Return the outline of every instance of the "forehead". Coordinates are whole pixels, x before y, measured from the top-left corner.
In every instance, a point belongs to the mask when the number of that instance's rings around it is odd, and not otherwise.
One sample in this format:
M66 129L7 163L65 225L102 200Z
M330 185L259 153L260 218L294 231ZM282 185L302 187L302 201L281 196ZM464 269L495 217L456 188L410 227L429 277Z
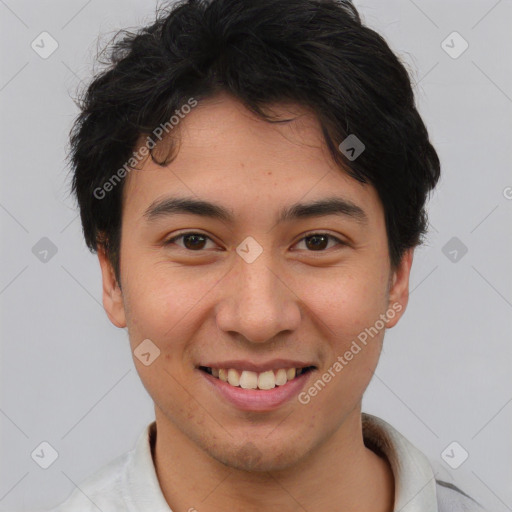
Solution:
M169 194L175 197L188 197L192 196L212 202L223 204L237 215L240 220L267 213L275 217L276 210L282 212L283 206L303 200L310 202L335 195L344 197L364 209L370 216L378 215L381 206L375 189L350 177L333 161L323 138L321 128L315 116L304 107L290 103L271 106L271 112L281 119L294 119L290 122L270 123L249 112L240 102L225 94L203 101L181 120L172 133L173 143L177 145L172 163L162 168L148 158L142 167L129 173L124 188L123 210L127 216L136 215L140 218L151 203Z

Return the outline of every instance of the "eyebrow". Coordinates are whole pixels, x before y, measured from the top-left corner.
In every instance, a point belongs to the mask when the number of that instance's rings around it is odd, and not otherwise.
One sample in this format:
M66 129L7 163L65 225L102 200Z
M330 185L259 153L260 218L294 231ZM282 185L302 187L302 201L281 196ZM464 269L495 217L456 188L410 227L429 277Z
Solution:
M149 222L163 217L167 217L179 214L189 214L214 219L233 224L235 220L235 216L233 212L221 205L202 200L198 200L191 197L166 197L155 201L145 210L143 216ZM329 197L308 203L296 203L280 210L277 219L277 224L294 220L335 215L352 219L361 224L368 224L368 216L362 208L347 199L336 197Z

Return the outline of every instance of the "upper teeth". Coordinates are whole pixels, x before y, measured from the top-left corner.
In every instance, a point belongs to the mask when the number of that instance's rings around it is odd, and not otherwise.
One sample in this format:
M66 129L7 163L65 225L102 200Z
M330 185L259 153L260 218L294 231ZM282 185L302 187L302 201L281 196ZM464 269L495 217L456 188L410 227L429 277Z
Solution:
M240 387L244 389L257 389L266 390L274 388L277 386L282 386L302 372L302 368L297 370L296 368L278 369L275 373L271 370L259 373L246 370L240 372L235 369L219 369L211 368L212 375L229 384L235 387Z

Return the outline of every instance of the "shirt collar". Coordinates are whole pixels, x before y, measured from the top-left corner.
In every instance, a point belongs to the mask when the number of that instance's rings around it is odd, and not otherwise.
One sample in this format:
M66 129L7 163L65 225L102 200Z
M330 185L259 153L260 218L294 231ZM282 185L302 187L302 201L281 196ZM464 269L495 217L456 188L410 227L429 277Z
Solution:
M438 512L436 492L436 483L434 473L426 456L390 425L382 419L367 413L362 413L363 438L366 446L388 460L394 476L395 488L395 500L394 511L399 512ZM158 481L152 455L152 451L156 437L156 422L152 421L140 435L128 461L124 478L125 500L131 512L151 510L153 512L172 512L164 497Z
M389 424L380 418L366 413L362 413L363 434L365 445L388 460L394 476L395 486L395 501L394 510L398 512L438 512L435 476L429 461L425 455L413 445L401 434Z
M172 512L163 495L157 476L152 456L152 452L156 438L156 421L152 421L144 430L140 435L128 461L123 484L124 499L129 507L129 512L143 512L147 511L156 512Z

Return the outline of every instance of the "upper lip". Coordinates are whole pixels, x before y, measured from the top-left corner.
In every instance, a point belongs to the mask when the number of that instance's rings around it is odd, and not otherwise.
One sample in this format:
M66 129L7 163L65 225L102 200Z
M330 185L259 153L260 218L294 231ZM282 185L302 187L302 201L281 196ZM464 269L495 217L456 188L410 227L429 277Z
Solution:
M218 369L235 369L241 371L246 370L260 373L266 371L291 368L303 368L316 365L312 364L314 363L287 359L275 359L270 361L260 363L256 363L252 361L242 360L231 360L219 362L212 362L202 363L197 366L208 367Z

